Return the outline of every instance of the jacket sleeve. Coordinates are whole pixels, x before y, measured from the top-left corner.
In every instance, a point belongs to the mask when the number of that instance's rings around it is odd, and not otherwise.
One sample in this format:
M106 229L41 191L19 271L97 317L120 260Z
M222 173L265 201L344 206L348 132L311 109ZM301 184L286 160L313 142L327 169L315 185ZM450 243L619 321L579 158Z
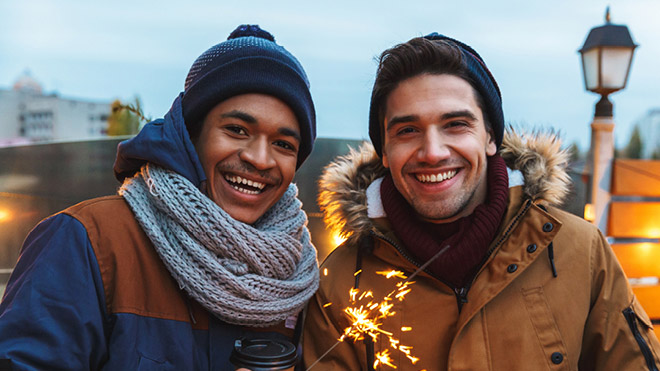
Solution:
M591 308L584 332L582 350L579 365L580 370L652 370L657 371L660 364L660 344L654 333L652 324L648 316L635 297L624 273L610 246L599 231L592 241L591 252Z
M106 318L103 286L97 262L85 229L81 223L68 215L58 214L43 221L30 233L25 241L16 266L9 281L0 306L0 359L10 359L14 368L19 370L46 369L67 369L74 370L97 369L106 357L106 340L105 333L109 324Z

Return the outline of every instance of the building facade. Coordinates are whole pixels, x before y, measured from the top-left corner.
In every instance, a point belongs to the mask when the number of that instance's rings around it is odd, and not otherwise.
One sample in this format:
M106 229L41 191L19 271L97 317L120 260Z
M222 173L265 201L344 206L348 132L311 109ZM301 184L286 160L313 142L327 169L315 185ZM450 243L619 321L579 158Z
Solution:
M64 98L56 94L44 94L42 86L26 72L15 83L11 89L0 89L0 145L26 144L57 140L81 140L99 138L106 136L111 107L110 102L96 102Z

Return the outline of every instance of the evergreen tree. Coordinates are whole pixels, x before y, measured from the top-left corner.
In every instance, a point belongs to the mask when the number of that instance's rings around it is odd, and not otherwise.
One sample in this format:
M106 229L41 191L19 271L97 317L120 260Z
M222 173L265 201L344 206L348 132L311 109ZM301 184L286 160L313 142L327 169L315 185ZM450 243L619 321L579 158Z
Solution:
M631 159L640 159L642 156L642 144L639 127L637 124L634 128L630 138L630 140L624 151L624 157Z
M571 143L571 144L567 149L570 155L569 162L574 162L582 158L581 152L578 143L575 141Z
M660 160L660 146L658 146L654 151L651 156L651 159L656 160Z

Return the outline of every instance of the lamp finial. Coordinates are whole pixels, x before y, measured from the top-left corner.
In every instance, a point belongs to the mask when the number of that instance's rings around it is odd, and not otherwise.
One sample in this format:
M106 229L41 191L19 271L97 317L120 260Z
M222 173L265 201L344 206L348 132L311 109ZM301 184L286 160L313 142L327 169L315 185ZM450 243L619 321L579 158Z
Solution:
M606 9L605 18L606 23L609 24L611 21L610 10L610 6L608 5Z

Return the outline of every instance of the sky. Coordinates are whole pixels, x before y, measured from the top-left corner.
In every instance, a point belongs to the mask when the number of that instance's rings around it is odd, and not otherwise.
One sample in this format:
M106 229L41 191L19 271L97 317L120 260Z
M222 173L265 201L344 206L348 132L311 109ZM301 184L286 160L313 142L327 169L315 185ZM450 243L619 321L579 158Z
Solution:
M590 126L598 96L585 90L579 52L591 27L603 25L606 6L610 5L612 23L628 25L637 47L627 88L610 96L614 104L615 139L618 146L626 145L634 123L651 109L660 107L660 73L657 66L660 59L660 0L590 0L520 1L514 0L416 1L352 1L338 0L326 2L296 1L154 1L118 1L34 0L18 1L2 0L0 4L0 88L9 88L25 70L41 83L47 93L55 92L63 97L97 101L130 101L139 95L148 118L163 117L182 88L188 71L196 58L208 48L224 40L238 24L258 24L273 34L277 42L295 55L307 71L317 112L317 132L320 137L368 139L367 122L369 103L379 53L395 44L436 31L471 45L485 60L501 88L506 122L520 129L552 128L560 133L566 144L577 142L583 151L589 146Z

